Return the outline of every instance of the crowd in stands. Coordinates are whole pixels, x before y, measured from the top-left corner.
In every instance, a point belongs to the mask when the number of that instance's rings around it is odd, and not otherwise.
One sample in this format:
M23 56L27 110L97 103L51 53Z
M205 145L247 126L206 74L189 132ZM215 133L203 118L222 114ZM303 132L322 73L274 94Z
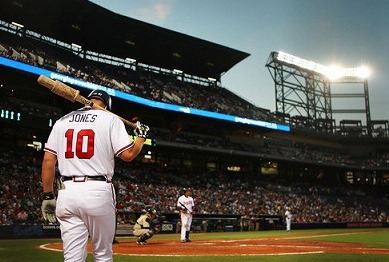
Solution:
M57 120L63 115L62 111L58 108L51 107L47 106L43 107L41 104L37 105L30 101L28 101L7 96L3 96L3 94L0 94L0 110L7 110L10 112L14 112L15 114L20 113L20 118L24 115L31 115L48 119ZM3 91L0 87L0 92Z
M0 41L0 55L67 75L103 86L108 87L152 100L175 104L200 109L273 122L279 120L267 110L262 108L258 108L225 88L212 85L206 85L191 83L187 81L178 80L177 76L151 72L137 66L136 70L119 66L114 66L100 63L98 64L92 61L80 58L69 51L65 51L47 44L10 35Z
M250 174L234 174L218 171L197 170L180 167L163 168L158 166L136 162L129 164L118 162L116 169L114 182L117 192L117 208L120 213L135 213L140 212L147 206L153 206L162 214L177 214L176 201L182 188L189 186L194 189L194 196L196 203L196 212L200 214L216 214L254 216L261 214L274 215L282 215L286 206L291 207L293 211L295 223L357 222L389 222L387 214L389 206L388 196L381 192L365 190L345 186L333 187L296 181L290 182L279 180L270 182L262 180ZM41 191L40 172L42 152L29 149L16 148L1 148L0 153L0 209L1 225L20 224L35 224L44 223L41 214ZM120 223L128 223L125 217L120 217Z
M171 131L166 132L160 131L154 129L156 136L159 141L168 141L187 145L202 146L210 148L214 148L218 150L222 149L226 152L243 153L252 153L277 159L289 159L314 163L324 163L336 165L344 165L360 167L362 166L369 167L389 167L388 157L389 153L379 153L363 159L350 156L348 153L341 150L330 149L323 147L314 147L307 144L293 144L291 143L283 145L277 144L276 142L268 141L264 138L252 138L251 143L247 143L234 142L226 137L206 136L187 132ZM252 143L256 139L258 143Z
M229 137L224 137L204 135L187 132L164 130L153 127L153 133L158 142L166 141L189 146L205 147L219 151L232 152L244 155L245 153L261 155L276 159L289 159L314 163L325 163L335 165L344 165L360 167L389 167L389 152L377 153L366 158L352 157L346 152L339 150L332 150L322 147L311 147L307 144L280 144L264 138L252 138L249 143L234 142ZM0 95L0 110L7 110L49 119L56 120L64 114L61 110L46 106L45 108L32 102ZM256 143L252 143L255 139Z

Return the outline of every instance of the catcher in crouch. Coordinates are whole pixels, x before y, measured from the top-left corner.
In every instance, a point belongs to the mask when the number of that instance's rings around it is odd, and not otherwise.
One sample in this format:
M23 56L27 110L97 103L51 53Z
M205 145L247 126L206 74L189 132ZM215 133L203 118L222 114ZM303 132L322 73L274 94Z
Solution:
M160 227L159 224L154 223L156 214L157 214L156 210L152 209L147 209L146 213L140 216L134 226L133 234L138 237L138 240L136 241L138 245L147 245L146 240L150 239L152 236L160 231Z

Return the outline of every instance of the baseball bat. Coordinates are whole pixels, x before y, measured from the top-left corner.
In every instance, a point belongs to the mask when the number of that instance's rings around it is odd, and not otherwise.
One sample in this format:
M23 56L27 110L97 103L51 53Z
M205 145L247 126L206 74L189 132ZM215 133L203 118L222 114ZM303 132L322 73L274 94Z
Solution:
M98 105L94 103L90 100L80 95L80 91L73 88L57 80L53 80L43 75L40 75L37 80L39 84L47 88L52 92L62 97L67 99L72 102L76 101L80 103L91 107L97 109L109 112L115 115L125 124L130 127L134 129L136 128L136 124L125 119Z
M179 202L179 203L183 208L184 206L184 209L188 211L188 213L192 214L193 213L189 211L189 210L183 203Z

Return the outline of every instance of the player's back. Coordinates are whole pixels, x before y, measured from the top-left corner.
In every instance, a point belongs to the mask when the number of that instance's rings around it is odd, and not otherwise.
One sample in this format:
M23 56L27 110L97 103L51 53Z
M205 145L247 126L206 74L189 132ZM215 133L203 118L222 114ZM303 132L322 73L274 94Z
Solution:
M114 165L114 154L112 144L112 125L116 120L114 115L100 110L91 109L90 107L86 107L72 112L59 119L54 125L53 130L56 135L56 147L60 173L67 176L78 176L83 175L96 176L112 174Z

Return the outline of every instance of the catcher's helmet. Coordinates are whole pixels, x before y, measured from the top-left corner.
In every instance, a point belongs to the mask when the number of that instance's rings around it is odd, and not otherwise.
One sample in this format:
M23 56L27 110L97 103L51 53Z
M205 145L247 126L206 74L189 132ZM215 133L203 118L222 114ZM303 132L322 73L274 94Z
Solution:
M146 213L153 215L156 215L157 213L157 211L155 209L149 208L146 210Z
M102 90L97 90L97 89L93 91L88 95L88 99L97 99L103 101L106 107L105 108L109 110L111 110L111 105L112 101L110 95L109 97L108 93Z

